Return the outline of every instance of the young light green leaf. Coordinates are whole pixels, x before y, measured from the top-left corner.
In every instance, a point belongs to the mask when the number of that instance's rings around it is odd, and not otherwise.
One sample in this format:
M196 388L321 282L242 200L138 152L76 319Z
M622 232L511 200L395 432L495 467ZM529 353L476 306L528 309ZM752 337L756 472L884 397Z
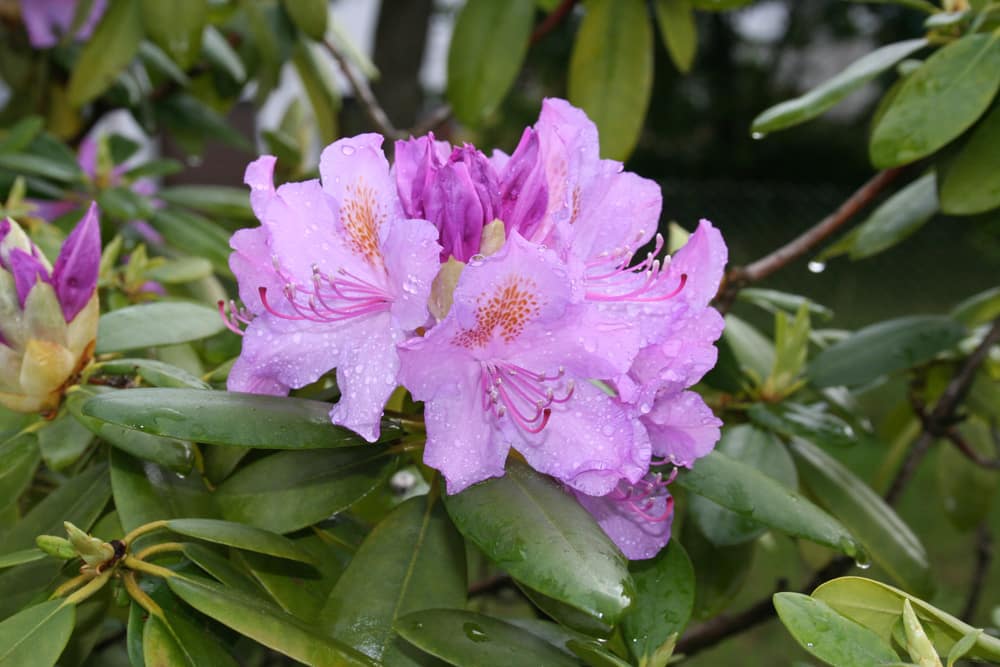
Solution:
M879 168L888 168L906 164L927 156L954 140L974 123L987 108L1000 86L1000 37L987 33L967 35L941 48L909 76L874 130L869 149L872 163ZM949 114L940 114L940 108L949 108Z
M752 132L762 135L803 123L821 114L867 83L893 67L900 61L927 45L926 39L912 39L884 46L866 55L846 68L838 74L801 96L781 103L764 111L754 119L751 128Z
M697 28L691 0L657 0L654 6L658 25L664 44L674 63L680 71L686 73L690 71L697 49Z
M543 594L613 624L631 603L633 588L624 557L581 505L552 481L520 463L511 461L505 475L473 486L459 494L446 497L446 507L459 530L511 576Z
M881 204L852 234L850 258L854 260L870 257L894 246L917 231L938 212L937 181L935 173L931 171L912 182Z
M404 639L420 649L453 665L476 665L480 667L508 667L512 665L544 665L548 667L574 667L579 663L572 657L540 638L504 621L468 611L444 609L434 609L412 613L396 621L394 628Z
M395 509L372 530L333 589L320 615L320 622L327 634L349 644L381 663L416 667L420 664L409 655L404 644L395 637L392 628L397 619L408 614L429 609L462 609L465 605L467 585L464 543L439 502L424 496L409 499Z
M184 576L172 576L167 581L171 591L197 610L248 637L260 643L308 665L335 665L347 667L375 667L375 663L356 651L336 640L327 638L316 632L313 628L277 607L258 598L249 596L200 578Z
M939 316L909 316L878 323L861 329L818 354L809 364L808 375L813 385L820 388L840 385L855 386L864 384L885 375L923 363L957 344L964 335L964 328L952 319Z
M516 0L500 3L490 0L469 0L462 9L457 18L448 57L448 72L447 97L458 119L472 126L479 126L498 106L514 83L528 49L535 9L534 0Z
M754 304L773 314L779 309L794 315L802 305L806 306L810 315L816 316L828 321L833 315L833 311L826 307L813 301L807 297L780 291L761 288L748 287L741 290L738 295L738 299Z
M255 217L250 205L248 191L244 188L209 185L186 185L164 188L158 191L157 196L169 203L203 212L209 215L222 217L237 220L254 221Z
M155 303L136 305L112 311L101 316L99 323L96 350L99 354L181 343L206 338L223 330L224 325L217 310L196 303L163 301Z
M670 649L677 636L683 631L692 614L695 594L695 576L691 562L679 542L673 539L655 559L631 563L630 568L636 588L636 599L622 620L621 631L630 655L639 664L649 665L664 664L671 654L664 647Z
M736 513L793 536L804 538L857 558L863 555L862 547L841 524L806 499L765 474L718 451L714 451L696 462L691 470L681 471L675 483L693 493L704 496Z
M167 529L186 536L232 547L306 563L312 563L312 557L289 539L278 534L252 526L234 522L211 519L187 518L189 519L171 519L166 522Z
M970 215L985 212L1000 206L1000 151L995 149L1000 143L1000 105L996 105L971 133L965 144L943 170L939 191L942 212L954 215Z
M149 433L210 444L277 449L316 449L362 445L367 442L359 435L330 423L329 416L330 404L298 398L268 396L230 392L180 389L135 389L107 394L90 399L83 408L83 414L114 424ZM385 419L382 425L382 440L390 440L398 436L400 431L397 425Z
M0 667L51 667L56 664L72 633L75 620L75 605L67 604L61 599L47 601L27 608L0 623Z
M773 599L779 618L800 645L811 654L835 667L853 667L863 665L877 665L898 661L898 657L890 645L876 634L859 624L842 616L824 602L799 593L784 592L775 594Z
M955 663L969 652L973 648L984 631L981 629L976 629L964 636L957 642L953 646L947 657L947 663L946 667L954 667Z
M148 37L170 55L180 68L186 70L196 63L201 52L202 35L209 9L207 0L177 0L167 3L157 0L141 0L141 5L143 26Z
M328 20L329 4L326 0L283 0L283 5L286 11L298 29L314 40L322 40L326 32Z
M143 28L139 3L135 0L111 0L106 11L92 36L85 44L72 70L67 93L69 103L74 107L80 107L96 98L110 86L138 52L143 35Z
M577 34L570 61L568 88L569 101L583 109L599 129L602 157L620 160L627 158L637 143L645 118L653 82L653 37L644 1L640 0L592 0L586 3L586 12Z
M395 458L387 455L385 447L365 444L357 447L281 452L260 459L242 468L218 486L214 496L225 518L282 533L288 533L312 525L349 507L364 497L386 479L395 466Z
M920 667L942 667L939 657L936 652L914 611L909 600L903 600L903 624L906 640L906 648L912 660Z

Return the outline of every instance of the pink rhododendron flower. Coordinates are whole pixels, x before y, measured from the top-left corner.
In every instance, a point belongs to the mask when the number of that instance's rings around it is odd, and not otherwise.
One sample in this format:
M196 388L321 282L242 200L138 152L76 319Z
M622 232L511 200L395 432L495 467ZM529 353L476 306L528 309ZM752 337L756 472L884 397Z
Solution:
M231 375L230 388L276 393L304 385L336 366L343 397L332 413L335 422L355 428L371 440L388 393L397 382L424 404L425 463L443 473L449 494L501 474L512 447L535 469L563 482L630 559L652 557L669 539L673 505L664 480L649 471L651 465L689 466L713 448L721 425L698 395L688 390L714 365L723 318L709 306L721 279L728 252L718 231L705 220L673 257L662 256L663 240L657 233L662 197L656 183L624 171L619 162L600 159L597 130L584 113L561 100L545 100L538 124L526 130L511 156L497 151L490 158L472 146L453 147L430 136L399 142L391 175L372 134L338 142L323 152L322 183L287 184L275 191L270 181L274 158L261 158L247 170L254 207L264 226L234 235L232 264L248 314L244 350ZM381 264L356 249L351 219L378 207Z
M72 28L79 0L21 0L22 17L32 46L38 49L49 48L57 44L61 36L69 32ZM87 16L73 36L75 40L88 40L107 8L107 0L92 0Z

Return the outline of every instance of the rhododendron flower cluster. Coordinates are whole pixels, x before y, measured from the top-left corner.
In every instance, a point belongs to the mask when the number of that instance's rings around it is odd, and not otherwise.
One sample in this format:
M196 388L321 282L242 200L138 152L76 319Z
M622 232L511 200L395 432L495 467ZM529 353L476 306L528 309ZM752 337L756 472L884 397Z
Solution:
M723 318L708 305L718 287L728 252L717 229L704 220L674 257L663 256L663 239L657 232L662 193L655 183L623 170L619 162L600 159L597 130L584 113L561 100L550 99L511 155L495 152L490 157L469 145L454 147L428 136L397 142L393 168L383 155L381 135L369 134L339 140L322 152L319 180L273 186L274 157L258 158L246 171L253 209L263 225L234 234L232 262L244 308L230 314L230 324L245 334L243 350L230 375L229 389L280 395L313 382L335 367L342 398L331 410L331 420L375 441L386 400L399 384L423 405L427 436L423 462L443 473L449 494L503 473L512 448L537 470L558 480L576 496L630 559L650 558L668 541L672 509L667 482L651 465L688 466L713 448L721 424L691 387L714 365Z

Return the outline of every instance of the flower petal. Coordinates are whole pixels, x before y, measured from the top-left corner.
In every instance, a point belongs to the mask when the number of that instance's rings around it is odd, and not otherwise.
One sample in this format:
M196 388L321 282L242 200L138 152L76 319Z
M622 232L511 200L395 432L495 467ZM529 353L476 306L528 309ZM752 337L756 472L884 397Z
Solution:
M441 247L437 241L437 231L432 224L424 220L400 220L388 226L382 249L385 258L386 270L395 293L391 311L403 329L412 330L426 323L428 316L428 300L433 282L440 267L438 261Z
M96 290L101 254L100 228L96 203L92 203L84 216L67 238L54 265L52 279L65 318L68 323L82 310Z
M330 417L333 422L355 431L370 442L378 441L382 414L386 403L396 386L400 362L395 346L398 341L396 331L389 326L387 315L383 314L372 318L367 326L352 327L339 337L343 342L342 352L337 361L337 378L341 393L340 401L330 410Z
M9 255L10 270L13 275L20 306L22 310L29 293L36 283L40 281L50 283L51 279L48 271L42 262L34 256L25 252L19 248L14 248Z
M710 453L719 439L722 422L717 418L699 395L693 392L686 391L675 395L666 396L658 399L652 410L642 418L648 432L654 455L666 459L675 465L689 467L698 459Z
M670 540L673 515L672 508L667 506L671 500L668 494L649 499L650 507L644 513L653 516L665 516L664 520L658 521L649 520L629 507L626 502L615 499L614 494L597 497L575 492L575 496L584 508L592 514L606 534L610 537L629 560L643 560L655 557Z
M537 229L545 214L548 203L548 190L544 165L541 158L538 133L528 127L523 133L520 143L505 165L500 175L501 200L500 205L500 217L504 222L508 232L516 231L526 238L533 238Z
M251 206L258 219L263 220L266 213L268 203L275 195L275 189L273 179L274 170L277 160L276 156L264 155L249 164L245 170L244 183L250 187L250 198Z
M671 276L677 278L683 274L687 276L686 282L678 297L692 307L705 307L716 295L728 257L728 249L719 231L708 221L703 219L685 245L672 256L668 270Z

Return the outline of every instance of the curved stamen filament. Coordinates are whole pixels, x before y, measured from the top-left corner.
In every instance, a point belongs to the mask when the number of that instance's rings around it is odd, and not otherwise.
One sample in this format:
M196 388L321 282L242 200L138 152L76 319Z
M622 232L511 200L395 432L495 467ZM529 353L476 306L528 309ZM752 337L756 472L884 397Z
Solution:
M561 368L554 374L532 372L522 367L504 362L483 362L481 371L480 384L482 396L481 405L486 412L492 410L496 418L508 417L521 428L530 433L537 433L544 429L551 417L551 405L568 402L574 391L574 384L572 380L565 381L554 387L549 384L558 382L566 372Z
M277 272L286 282L282 291L285 301L293 312L278 309L269 300L267 287L258 287L262 305L268 313L284 319L309 321L320 323L330 323L381 312L387 310L391 301L390 296L384 289L340 268L336 276L329 276L314 265L312 276L307 286L290 279L278 267Z
M673 298L683 289L687 279L686 273L680 276L679 283L674 289L670 290L665 287L668 277L667 270L670 258L657 259L664 246L664 240L662 234L656 234L654 249L648 253L644 259L637 264L630 266L635 250L635 245L615 249L586 264L588 270L599 269L603 272L588 272L585 279L595 289L587 290L586 297L593 301L607 301L657 302ZM636 285L636 277L644 278ZM623 292L617 292L621 289L627 290Z
M225 326L238 335L244 336L244 327L250 324L254 317L253 314L248 311L243 307L237 305L234 299L228 302L228 313L227 310L227 303L223 300L219 300L217 303L218 310Z

